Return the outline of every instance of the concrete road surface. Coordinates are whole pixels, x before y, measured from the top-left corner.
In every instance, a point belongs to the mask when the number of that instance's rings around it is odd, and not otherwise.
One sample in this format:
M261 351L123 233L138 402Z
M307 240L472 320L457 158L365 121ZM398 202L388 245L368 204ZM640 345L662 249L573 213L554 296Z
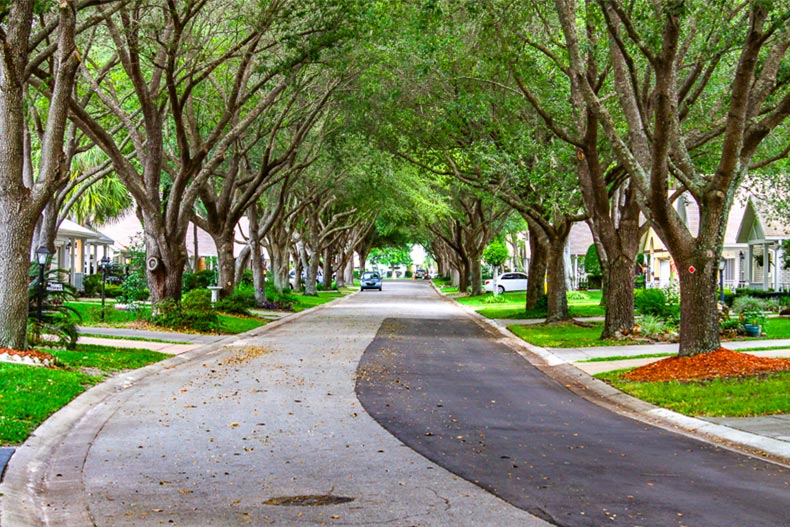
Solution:
M47 422L13 456L0 489L3 527L51 525L60 527L245 526L361 525L366 526L544 526L548 524L434 464L404 445L368 416L354 393L358 361L385 319L451 316L457 308L439 301L428 285L385 283L383 292L367 291L283 323L278 322L226 345L214 344L117 378L86 393Z

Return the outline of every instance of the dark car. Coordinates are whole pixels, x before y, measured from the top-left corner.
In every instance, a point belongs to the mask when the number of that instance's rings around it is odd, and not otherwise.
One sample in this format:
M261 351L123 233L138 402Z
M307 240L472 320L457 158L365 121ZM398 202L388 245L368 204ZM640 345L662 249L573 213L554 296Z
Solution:
M376 289L380 291L382 290L382 278L380 274L376 272L365 272L361 275L360 282L360 290L371 289Z
M416 280L422 280L429 279L429 277L427 271L423 269L418 269L415 271L414 278Z

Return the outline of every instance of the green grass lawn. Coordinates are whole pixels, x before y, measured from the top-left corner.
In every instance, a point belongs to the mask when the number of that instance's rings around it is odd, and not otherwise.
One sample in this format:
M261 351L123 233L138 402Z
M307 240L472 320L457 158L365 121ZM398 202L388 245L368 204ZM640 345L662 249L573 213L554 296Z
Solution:
M331 301L337 298L339 298L356 290L357 289L345 288L341 291L318 291L318 296L306 296L300 293L295 293L298 299L296 303L292 305L294 311L299 312Z
M64 350L46 351L56 356L64 367L56 369L5 363L0 363L0 444L18 444L24 441L31 432L53 413L91 386L99 383L108 376L120 371L138 368L165 359L168 355L147 350L88 345L78 345L76 350L68 351Z
M645 341L617 340L600 340L603 324L600 322L592 322L589 327L582 327L571 324L553 325L547 326L542 324L528 325L514 325L508 326L509 330L527 342L543 347L550 347L565 348L632 345L650 343ZM790 319L784 318L769 318L765 325L767 334L759 339L785 339L790 338ZM735 340L757 340L744 337L739 337ZM723 344L726 348L726 340Z
M636 343L628 340L601 340L600 336L602 331L603 323L597 322L585 327L579 326L572 323L554 325L534 324L526 325L520 324L508 326L509 330L522 339L535 345L543 347L568 348L604 346L620 346Z
M633 396L659 406L690 416L737 417L790 413L790 372L785 372L762 376L739 379L719 379L701 382L656 382L652 383L626 381L621 378L627 370L620 370L596 375L596 377L608 382L618 389Z
M143 306L138 313L112 309L113 301L109 301L105 304L111 308L105 310L104 320L102 322L100 304L93 300L84 301L80 300L65 303L76 311L80 317L78 324L84 326L100 326L125 327L130 323L148 319L151 307ZM250 317L232 314L220 313L219 317L221 334L236 334L245 332L264 325L271 320L261 317ZM292 293L298 299L292 306L295 312L302 311L354 292L357 288L349 287L339 291L319 291L316 297L306 296L300 293ZM157 330L155 326L150 329Z
M770 317L766 319L764 328L765 336L758 337L761 339L790 339L790 318L786 317ZM737 340L753 340L753 338L745 337L738 337Z
M537 311L527 313L525 309L526 297L526 292L514 292L498 295L506 301L492 303L493 293L475 296L466 296L455 298L458 302L471 307L485 317L493 319L528 319L545 318L545 311ZM605 311L599 304L602 296L600 291L587 291L580 295L578 291L569 293L569 307L572 317L587 317L604 316ZM582 296L587 298L573 299L576 296Z

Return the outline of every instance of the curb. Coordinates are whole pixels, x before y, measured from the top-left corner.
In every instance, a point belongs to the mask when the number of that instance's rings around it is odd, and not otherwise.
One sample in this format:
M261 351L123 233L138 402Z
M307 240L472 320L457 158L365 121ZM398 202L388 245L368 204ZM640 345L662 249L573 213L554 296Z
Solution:
M541 347L535 346L520 339L502 327L468 307L437 291L442 297L460 307L481 327L497 336L498 340L512 349L532 365L579 396L587 400L621 415L670 431L694 438L765 461L790 468L790 443L688 416L653 405L624 393L593 377Z
M185 363L204 359L221 353L225 347L247 336L255 337L350 297L356 292L287 316L239 335L233 335L159 362L127 373L117 375L81 394L42 423L14 453L7 466L0 487L0 527L32 527L47 526L96 527L89 512L82 475L82 466L96 436L116 410L113 401L122 394L139 386L142 381L154 374L177 367Z

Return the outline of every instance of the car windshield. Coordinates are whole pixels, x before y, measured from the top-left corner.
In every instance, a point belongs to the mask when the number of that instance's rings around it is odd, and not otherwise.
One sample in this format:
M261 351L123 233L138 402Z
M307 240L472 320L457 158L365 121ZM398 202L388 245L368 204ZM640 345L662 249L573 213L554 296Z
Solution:
M362 279L370 280L371 279L378 279L379 277L379 275L377 273L367 272L362 275Z

